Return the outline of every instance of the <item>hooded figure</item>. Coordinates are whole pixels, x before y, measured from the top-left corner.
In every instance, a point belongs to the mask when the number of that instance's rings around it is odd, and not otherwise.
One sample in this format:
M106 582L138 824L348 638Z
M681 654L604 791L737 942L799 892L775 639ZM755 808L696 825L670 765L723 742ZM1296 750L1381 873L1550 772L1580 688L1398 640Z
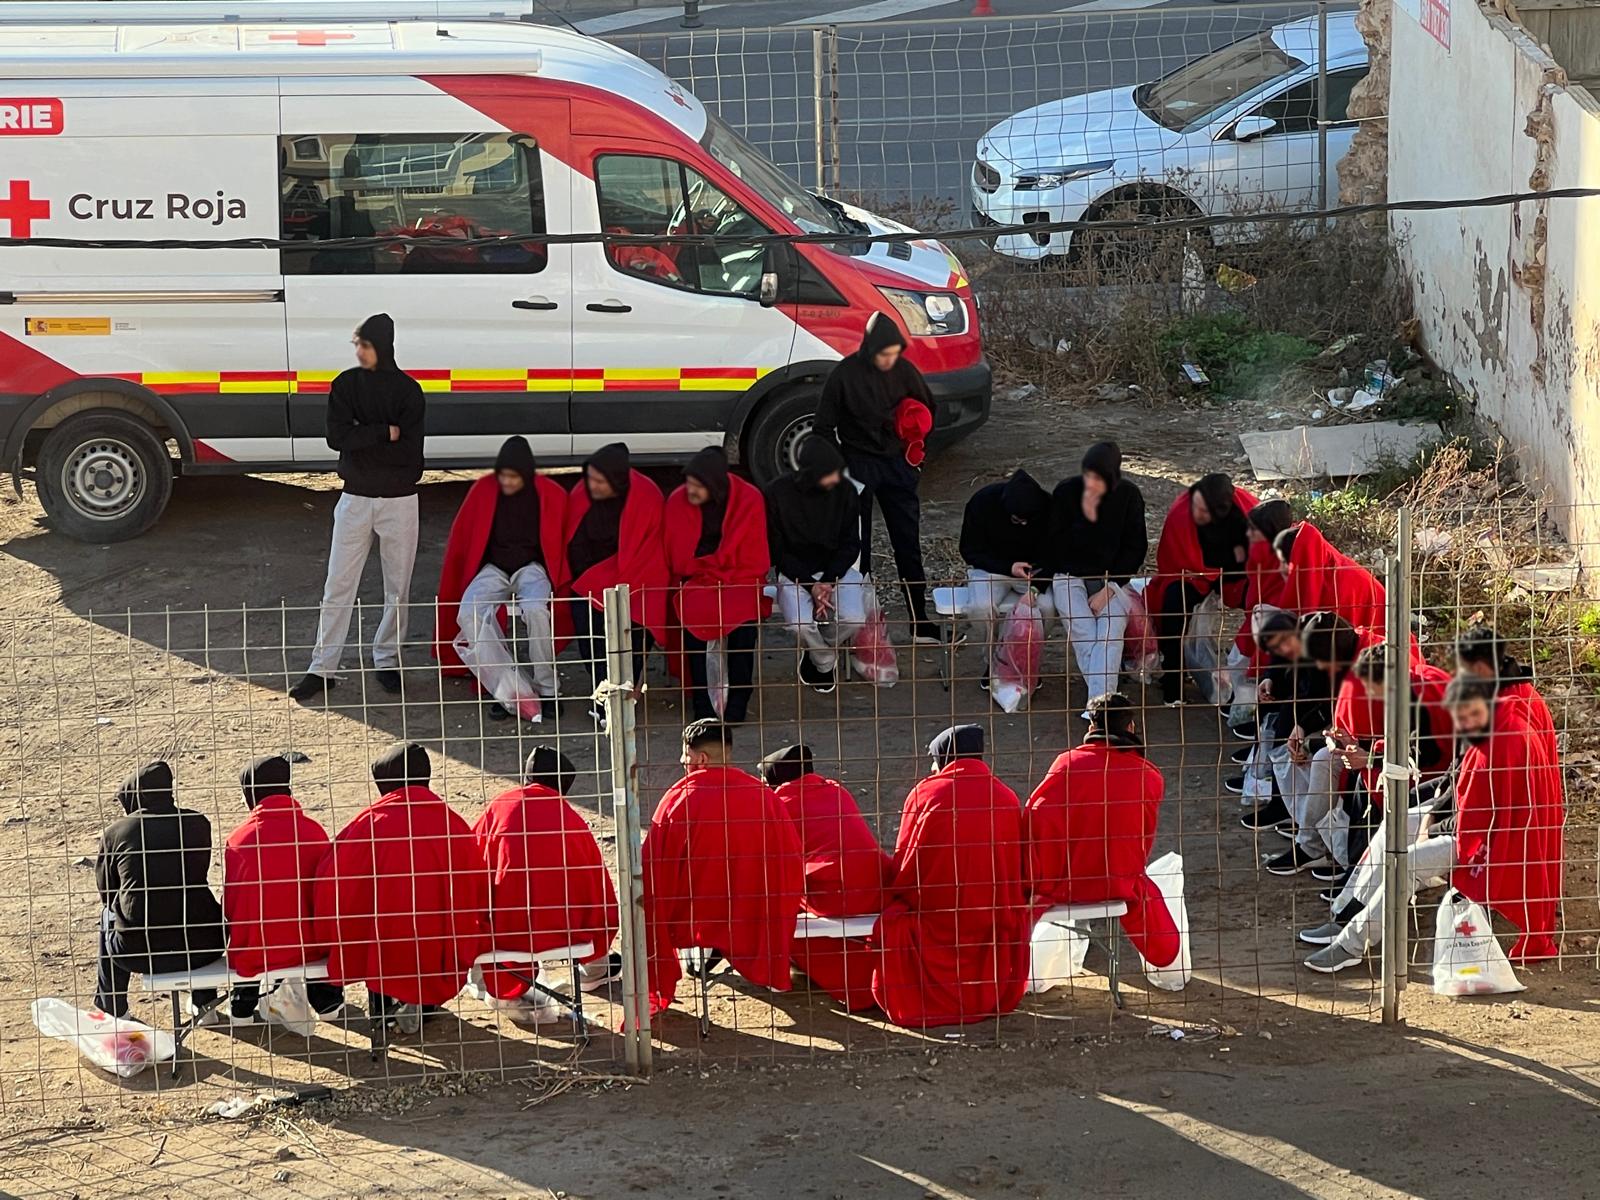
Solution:
M630 612L641 653L644 630L666 645L668 576L663 543L662 524L664 503L659 487L646 476L631 468L628 446L613 442L596 451L584 464L585 476L572 489L567 502L566 525L572 591L579 602L580 631L588 628L591 642L601 623L602 595L607 588L623 583L630 585ZM592 497L587 477L590 468L601 474L614 494L598 501ZM604 674L603 653L595 667Z
M839 479L832 487L824 488L819 481L846 469L844 457L834 444L813 434L801 442L796 453L797 469L774 480L765 490L768 536L771 561L780 575L798 582L839 580L856 562L861 552L859 512L855 491L847 480Z
M115 798L125 816L103 830L95 862L97 892L104 908L96 1005L112 1016L127 1015L126 989L129 974L166 972L193 968L216 960L224 949L222 912L206 881L212 850L211 825L202 814L176 806L171 766L159 760L147 764L121 784Z
M556 696L555 658L570 633L569 613L551 602L567 585L565 527L566 492L554 481L537 473L535 457L525 438L513 436L502 445L493 471L475 480L456 515L446 544L438 589L434 654L446 674L463 674L469 669L460 652L464 649L481 687L507 708ZM528 644L525 661L534 676L531 686L504 643L513 607L524 620ZM517 473L524 480L520 490L507 496L497 478L503 470Z
M528 756L523 773L524 785L496 796L473 825L473 832L489 873L489 918L494 949L542 952L588 941L594 949L582 962L606 959L619 926L616 892L599 847L585 819L564 799L577 775L571 762L551 746L538 746ZM530 985L508 972L486 967L483 984L490 995L506 1001L524 996Z
M1384 632L1386 621L1386 594L1383 585L1372 573L1330 545L1315 525L1305 521L1278 534L1273 541L1275 554L1288 570L1279 597L1279 606L1300 614L1330 610L1357 628Z
M423 422L426 404L419 384L395 365L395 326L388 314L378 314L364 320L355 335L371 346L377 358L374 368L352 367L340 373L330 384L326 439L330 448L339 452L338 470L348 494L369 497L394 497L414 495L423 467ZM391 428L399 429L399 437L391 437Z
M982 759L984 740L981 726L963 725L946 730L928 747L936 770L911 789L902 813L884 911L869 945L878 954L872 984L873 997L892 1022L912 1028L973 1023L1009 1013L1019 1003L1027 983L1029 930L1022 878L1021 806L1015 793L998 780Z
M1277 535L1294 524L1293 508L1286 500L1274 499L1261 502L1249 511L1247 534L1249 546L1245 565L1246 585L1242 605L1247 615L1236 636L1235 644L1241 653L1253 660L1251 671L1257 675L1266 664L1268 655L1258 649L1253 630L1258 617L1251 615L1259 607L1280 608L1284 581L1273 543Z
M1049 538L1053 555L1049 566L1052 573L1084 580L1109 581L1123 588L1142 570L1149 547L1142 491L1122 476L1120 448L1113 442L1102 442L1091 446L1082 459L1080 474L1063 480L1053 492ZM1088 490L1097 494L1092 518L1085 500L1086 478L1096 481Z
M989 484L977 490L966 503L961 529L959 548L962 559L970 566L991 575L1012 578L1014 566L1020 563L1030 568L1030 575L1045 573L1050 558L1049 521L1049 496L1026 470L1019 469L1004 481Z
M441 1005L459 992L476 957L490 946L487 932L488 876L470 826L430 789L431 766L427 750L413 742L396 745L373 763L372 774L381 796L339 831L318 870L313 906L317 942L329 945L329 979L336 983L365 981L370 991L408 1005Z

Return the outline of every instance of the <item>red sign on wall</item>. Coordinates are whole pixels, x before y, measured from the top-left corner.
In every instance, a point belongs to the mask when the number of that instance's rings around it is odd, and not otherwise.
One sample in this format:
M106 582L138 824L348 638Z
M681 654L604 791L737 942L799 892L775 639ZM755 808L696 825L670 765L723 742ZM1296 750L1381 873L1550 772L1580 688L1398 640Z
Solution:
M1451 21L1450 0L1420 0L1420 23L1423 29L1448 50L1451 44Z
M61 134L64 129L64 108L61 100L54 98L16 98L0 97L0 136L47 136Z

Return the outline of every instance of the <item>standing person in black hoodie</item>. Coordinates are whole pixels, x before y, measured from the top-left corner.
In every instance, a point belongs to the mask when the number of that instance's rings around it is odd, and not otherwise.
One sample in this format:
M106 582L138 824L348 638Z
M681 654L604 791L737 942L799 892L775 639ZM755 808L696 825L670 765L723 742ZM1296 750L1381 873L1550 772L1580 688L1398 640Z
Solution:
M95 863L96 886L102 905L95 1005L110 1016L124 1017L128 1011L126 993L130 975L189 970L211 963L223 955L225 942L221 909L206 880L213 846L210 824L202 814L176 807L172 771L166 761L151 761L124 782L115 797L126 815L103 830ZM215 990L195 991L191 1005L203 1011L216 1003Z
M776 601L783 618L806 653L800 662L800 679L822 694L834 691L839 646L847 645L866 620L864 582L856 563L861 554L859 510L851 486L843 477L844 457L833 443L816 435L806 437L797 450L798 469L773 481L765 490L769 547L776 574ZM819 626L819 621L831 618L827 634Z
M1004 613L1013 608L1017 599L1032 588L1038 595L1042 610L1048 615L1055 611L1048 584L1050 497L1026 470L1017 470L1006 480L986 485L973 494L965 506L959 544L960 555L967 564L972 615L985 623L985 641L991 661L996 647L996 627Z
M1080 474L1062 481L1054 490L1050 541L1055 574L1052 589L1055 605L1087 689L1087 700L1117 692L1125 632L1130 605L1127 585L1143 566L1148 548L1144 501L1140 489L1122 476L1120 448L1113 441L1092 445L1082 458Z
M418 523L417 485L423 470L425 401L420 385L395 365L393 321L387 314L376 314L361 324L354 336L358 365L339 374L330 387L327 415L327 444L339 453L338 471L345 485L335 509L333 533L316 643L307 673L288 693L298 701L310 701L334 686L357 592L374 536L378 538L384 589L384 611L374 635L372 653L376 681L388 693L401 692L400 649L406 634L409 592L417 545Z
M933 401L921 372L902 356L906 341L893 319L884 313L874 313L868 320L860 348L837 364L824 385L816 414L815 433L835 442L843 453L852 479L859 485L861 571L870 574L873 503L880 505L910 612L913 640L938 643L939 627L927 617L925 574L920 543L920 504L917 490L922 450L918 427L924 436L932 424ZM915 411L901 409L907 404L926 410L919 427Z

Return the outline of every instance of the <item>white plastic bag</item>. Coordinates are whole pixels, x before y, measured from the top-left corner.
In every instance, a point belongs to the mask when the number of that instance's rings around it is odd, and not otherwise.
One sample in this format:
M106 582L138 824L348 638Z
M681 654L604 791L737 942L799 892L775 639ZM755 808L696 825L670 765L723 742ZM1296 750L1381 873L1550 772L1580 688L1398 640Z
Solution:
M173 1059L177 1046L172 1035L128 1018L114 1018L97 1009L79 1010L63 999L41 997L32 1004L32 1019L37 1029L47 1037L75 1044L80 1053L95 1066L124 1078L136 1076L152 1064Z
M1221 668L1220 639L1222 603L1219 591L1213 589L1191 613L1184 636L1182 655L1184 666L1194 676L1206 701L1226 707L1232 699L1225 670Z
M1235 645L1230 645L1224 668L1231 695L1231 705L1227 717L1230 727L1244 726L1254 718L1257 698L1257 682L1248 676L1248 668L1251 660Z
M1165 967L1156 967L1140 957L1147 980L1154 987L1168 991L1181 991L1192 976L1192 964L1188 917L1184 894L1184 873L1182 856L1175 852L1168 852L1150 864L1146 872L1164 898L1180 937L1180 950L1176 959Z
M496 616L485 607L473 637L464 628L451 645L463 665L471 671L481 686L503 707L530 723L542 723L542 708L539 696L530 681L511 659Z
M313 1037L320 1017L310 1003L305 980L300 978L283 979L259 998L257 1006L257 1017L305 1038Z
M1136 578L1124 589L1128 610L1123 642L1122 672L1149 686L1160 676L1160 657L1153 621L1147 611L1144 592L1149 580L1145 578Z
M1031 588L1019 597L1000 625L990 669L990 693L993 700L1008 714L1024 708L1039 682L1045 633L1045 622L1037 597Z
M1525 986L1519 982L1494 933L1489 915L1483 907L1451 887L1440 901L1436 915L1433 972L1433 989L1436 994L1454 996L1523 992Z
M728 697L728 647L725 639L719 638L707 643L705 652L708 697L716 715L720 718L724 715Z
M889 638L886 621L883 616L870 577L866 577L863 582L865 621L855 636L852 646L851 663L857 676L879 687L892 687L899 680L898 667L893 645Z
M1090 940L1087 934L1067 921L1042 920L1032 929L1030 975L1026 991L1030 994L1044 993L1082 973Z

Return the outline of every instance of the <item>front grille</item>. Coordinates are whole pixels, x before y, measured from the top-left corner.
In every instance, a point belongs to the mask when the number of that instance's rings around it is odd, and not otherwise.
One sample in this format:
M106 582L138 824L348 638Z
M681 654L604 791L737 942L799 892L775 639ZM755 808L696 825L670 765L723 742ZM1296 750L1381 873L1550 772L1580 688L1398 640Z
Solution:
M976 160L974 170L974 181L979 190L985 193L993 193L998 190L1001 183L1000 173L994 168L981 160Z

